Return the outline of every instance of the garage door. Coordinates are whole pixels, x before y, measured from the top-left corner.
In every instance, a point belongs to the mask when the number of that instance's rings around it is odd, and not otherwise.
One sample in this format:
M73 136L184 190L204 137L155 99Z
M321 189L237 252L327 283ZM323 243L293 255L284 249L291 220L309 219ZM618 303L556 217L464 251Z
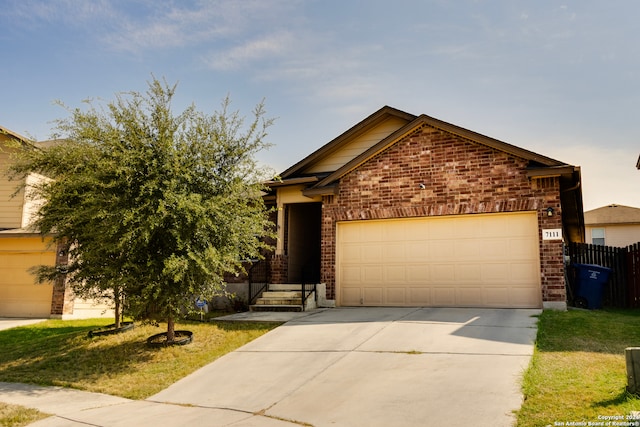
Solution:
M34 284L34 276L28 272L31 267L44 264L53 265L55 261L55 252L45 249L46 245L40 238L1 238L0 243L0 317L49 317L51 312L52 292L52 284Z
M541 306L540 273L537 216L535 212L437 217L387 220L340 222L337 226L337 304L344 306L433 306L537 308Z

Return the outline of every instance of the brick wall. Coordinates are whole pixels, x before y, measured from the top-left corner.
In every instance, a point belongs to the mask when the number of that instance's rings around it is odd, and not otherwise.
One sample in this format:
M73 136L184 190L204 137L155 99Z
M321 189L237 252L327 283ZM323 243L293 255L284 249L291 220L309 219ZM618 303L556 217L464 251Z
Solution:
M336 222L340 221L505 212L526 211L538 211L539 228L561 228L561 214L558 178L530 180L526 174L527 161L430 127L424 126L340 179L339 195L327 197L323 200L321 280L327 284L327 298L335 299L335 276ZM565 301L562 250L562 243L558 241L542 241L540 236L540 249L543 301ZM545 216L547 207L552 207L556 213L551 217Z
M270 283L275 284L288 283L288 256L275 254L269 259L270 265Z
M62 315L73 314L74 308L74 300L75 298L72 290L67 284L66 276L61 276L55 280L53 285L51 309L50 313L54 318L61 317ZM66 244L59 243L56 248L56 266L65 266L69 263L68 248Z

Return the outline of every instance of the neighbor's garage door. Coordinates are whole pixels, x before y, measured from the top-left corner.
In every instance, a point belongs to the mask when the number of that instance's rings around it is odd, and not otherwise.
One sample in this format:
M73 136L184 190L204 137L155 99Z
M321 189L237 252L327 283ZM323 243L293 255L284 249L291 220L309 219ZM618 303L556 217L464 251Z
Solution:
M46 248L46 244L41 238L0 238L0 317L49 317L51 312L52 294L52 284L35 284L33 275L28 271L31 267L42 265L53 265L55 261L55 252Z
M537 216L535 212L518 213L343 222L337 224L337 304L344 306L433 306L537 308L541 306L540 275Z

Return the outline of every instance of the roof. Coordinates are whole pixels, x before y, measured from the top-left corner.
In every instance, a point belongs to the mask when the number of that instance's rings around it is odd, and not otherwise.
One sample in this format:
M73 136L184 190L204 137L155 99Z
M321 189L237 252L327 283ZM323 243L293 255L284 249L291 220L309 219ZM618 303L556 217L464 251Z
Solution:
M2 126L0 126L0 133L2 133L10 136L22 142L32 144L33 142L31 139L19 134L18 133L11 130Z
M7 128L0 126L0 134L4 134L9 136L21 142L22 146L25 146L42 150L45 150L49 148L60 144L66 140L64 139L56 139L40 141L36 141L24 136L17 133Z
M588 211L584 213L585 225L609 225L632 224L640 224L640 208L637 208L614 204L613 204Z
M369 116L334 139L292 166L279 175L284 180L299 173L314 163L323 158L336 151L356 137L364 133L389 117L395 117L409 121L414 120L416 116L388 106L385 106Z
M65 141L67 140L65 139L51 139L53 140L36 141L32 143L35 147L43 150L59 145Z
M41 234L41 233L29 228L15 228L11 229L0 229L0 239L6 238L39 237L44 238L52 234L45 235L47 236Z
M554 167L567 165L564 163L547 157L469 130L426 115L417 116L388 106L384 106L333 140L281 173L280 176L283 181L291 177L298 177L302 171L315 162L335 151L346 144L353 138L365 132L390 116L402 118L406 121L405 125L386 137L370 148L342 166L316 184L315 187L321 187L327 185L340 178L372 157L389 147L402 138L422 126L427 125L452 133L475 142L531 161L542 166Z
M406 136L425 126L432 127L453 134L477 144L491 148L528 161L528 174L529 178L560 177L561 201L563 208L563 220L569 231L571 241L582 241L584 234L583 212L580 168L452 124L424 114L417 116L388 106L384 106L342 134L292 166L280 174L280 179L266 183L271 187L308 183L302 193L310 197L335 193L340 179L373 157L392 146ZM383 123L394 119L394 127L387 128L388 132L384 133L379 140L371 140L370 145L360 145L361 151L354 151L351 156L344 156L345 161L339 164L331 171L324 170L320 172L312 166L317 165L329 156L338 152L358 138L372 132ZM314 179L303 180L310 177Z
M426 115L421 115L406 125L382 140L371 148L352 160L318 183L315 187L320 187L324 185L328 185L350 172L374 156L385 150L402 138L413 132L418 128L426 125L434 127L462 137L483 145L547 166L555 167L564 165L563 163L535 153L477 133L439 120Z

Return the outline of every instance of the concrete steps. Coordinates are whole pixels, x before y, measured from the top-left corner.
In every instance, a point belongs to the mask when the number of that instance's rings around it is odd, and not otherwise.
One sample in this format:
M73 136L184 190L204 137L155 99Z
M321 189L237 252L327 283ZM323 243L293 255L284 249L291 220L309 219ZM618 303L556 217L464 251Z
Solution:
M262 293L261 297L257 298L255 304L250 307L250 311L302 311L302 293L300 284L273 284L269 286L269 290ZM312 293L307 299L304 309L309 309L316 308L315 297Z
M302 305L279 305L281 304L273 305L259 305L258 304L250 306L250 311L255 312L302 312Z

